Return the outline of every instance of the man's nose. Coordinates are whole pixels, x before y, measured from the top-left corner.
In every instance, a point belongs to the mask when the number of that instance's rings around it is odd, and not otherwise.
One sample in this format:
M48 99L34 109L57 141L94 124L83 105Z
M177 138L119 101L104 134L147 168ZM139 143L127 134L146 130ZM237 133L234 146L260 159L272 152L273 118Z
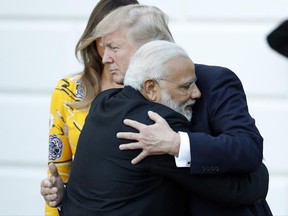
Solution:
M196 86L198 85L195 85L192 91L190 96L192 100L193 99L199 99L201 97L201 93L198 87Z
M105 64L107 64L108 62L108 64L113 62L113 59L110 54L109 49L108 51L105 47L102 59L102 63Z

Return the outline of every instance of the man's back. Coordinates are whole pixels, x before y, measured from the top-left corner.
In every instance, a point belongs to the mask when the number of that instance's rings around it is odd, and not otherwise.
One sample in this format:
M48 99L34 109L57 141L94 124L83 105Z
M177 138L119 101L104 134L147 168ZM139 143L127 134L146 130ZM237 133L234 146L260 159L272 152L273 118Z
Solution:
M162 105L149 102L138 92L129 87L125 87L124 90L120 89L109 90L102 93L94 100L79 139L77 151L73 164L65 198L63 208L63 215L110 215L134 215L185 215L181 211L185 209L185 193L182 188L177 184L168 179L158 167L164 164L168 167L175 166L175 162L173 156L165 155L147 158L141 163L137 165L131 164L131 161L140 151L119 151L119 145L127 141L118 139L115 134L119 131L130 131L132 130L123 124L123 118L129 118L134 119L146 124L152 123L147 114L148 110L154 110L161 114L171 122L172 126L182 130L189 128L189 124L183 116ZM176 124L173 125L174 119L178 119Z
M147 158L137 165L132 165L131 160L140 152L135 150L124 152L119 150L119 145L128 141L116 139L116 132L121 131L129 131L133 130L122 123L125 118L133 119L146 124L153 124L147 115L148 109L157 112L165 119L174 131L190 131L190 124L184 116L160 104L149 102L137 91L128 86L123 89L116 89L103 92L97 96L92 105L79 139L77 150L72 166L71 173L64 197L61 216L83 215L87 216L94 215L101 216L126 215L141 216L147 215L152 216L187 215L186 210L187 202L186 191L192 193L197 197L203 197L207 200L233 207L253 202L266 196L267 172L264 165L261 174L217 175L191 175L188 168L176 168L174 157L167 155L160 155ZM257 186L261 192L256 194L250 191ZM179 185L183 186L186 190L182 189ZM254 184L252 178L255 178Z

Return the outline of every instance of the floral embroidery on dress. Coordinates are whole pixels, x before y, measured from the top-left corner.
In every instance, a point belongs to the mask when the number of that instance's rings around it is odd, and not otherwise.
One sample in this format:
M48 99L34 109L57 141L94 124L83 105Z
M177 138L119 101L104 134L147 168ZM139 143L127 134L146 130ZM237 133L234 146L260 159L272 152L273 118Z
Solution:
M76 96L75 94L76 98L78 98L83 99L84 97L84 93L82 85L82 82L79 80L77 80L76 83L77 84L76 89Z
M55 160L61 157L63 148L63 144L61 139L56 136L58 135L54 134L51 134L49 137L49 160Z

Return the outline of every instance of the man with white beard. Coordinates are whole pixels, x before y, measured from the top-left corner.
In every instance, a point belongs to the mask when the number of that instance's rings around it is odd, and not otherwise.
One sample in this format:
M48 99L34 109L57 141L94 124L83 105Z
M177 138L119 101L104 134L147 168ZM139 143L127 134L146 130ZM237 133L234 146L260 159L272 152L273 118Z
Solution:
M131 60L124 81L124 88L107 90L99 94L95 99L92 104L79 139L76 153L67 187L64 196L61 214L63 216L83 215L87 216L100 215L118 216L131 215L137 216L146 215L166 215L187 215L187 198L188 192L192 193L211 201L234 206L235 199L250 180L248 175L241 176L242 182L237 180L238 176L208 176L204 175L198 176L191 175L188 168L176 168L173 155L152 156L144 160L137 166L130 163L131 159L138 154L138 150L124 152L119 150L119 145L123 144L126 140L117 139L116 135L119 130L130 132L131 128L123 125L123 119L130 118L146 124L153 124L147 115L147 111L153 111L160 114L176 132L180 130L188 132L190 127L188 119L192 116L192 106L196 98L190 95L201 95L195 83L196 79L194 65L190 58L183 49L174 43L165 41L151 41L139 48ZM177 111L162 105L164 96L165 105L173 104Z
M140 91L135 91L134 85L140 87L144 80L139 83L135 82L140 76L136 72L136 78L127 86L121 91L117 90L104 92L97 97L92 106L79 140L79 144L84 143L77 151L70 178L63 203L63 215L72 215L79 211L79 215L94 215L93 211L102 211L99 215L189 215L185 213L181 214L186 208L176 207L187 202L181 188L176 189L175 196L175 185L168 179L173 179L187 188L192 199L188 206L194 211L191 215L247 215L256 208L262 210L262 202L266 196L268 188L268 173L264 165L254 164L255 168L233 174L229 172L218 175L219 167L213 167L205 170L215 172L215 175L193 175L189 172L189 168L176 168L173 156L165 155L146 158L138 164L132 166L128 160L137 156L141 151L119 152L119 144L127 142L127 140L118 140L112 135L118 131L134 131L137 135L138 131L119 123L119 119L128 118L140 121L145 125L150 125L154 122L147 116L148 109L158 113L164 118L160 125L164 126L168 122L173 130L163 133L154 131L166 139L165 144L171 136L174 143L178 144L180 140L178 130L185 133L192 126L183 116L167 108L159 104L147 107L148 102L145 98L156 102L163 101L161 90L166 89L168 94L191 115L192 102L200 97L200 91L195 84L196 78L193 63L184 58L174 58L164 64L170 72L182 69L181 73L170 73L167 77L155 76L153 75L162 71L153 67L154 72L143 86ZM109 68L116 83L122 83L131 57L140 46L152 40L161 40L174 41L160 10L151 7L139 6L130 6L116 10L109 15L98 25L90 40L82 44L83 48L92 42L98 47L104 64L109 64ZM62 200L63 186L55 168L51 163L51 178L42 182L41 193L49 205L58 206ZM205 68L205 76L200 80L213 79L213 85L207 84L207 90L219 83L213 78L215 74L225 74L221 79L233 76L234 78L227 83L231 85L235 83L235 76L222 68L197 65L202 74L201 68ZM178 155L179 145L171 145L176 147L162 149L159 154L165 152L171 155ZM249 133L258 136L257 130L251 118L247 127L247 118L244 118L246 127L251 129ZM145 174L140 179L136 176L143 171L152 175L150 184L145 181ZM163 53L160 52L147 62L151 64L160 59ZM236 126L235 139L242 141L243 134L238 131ZM192 152L198 155L207 155L206 142L203 146L203 152ZM157 176L163 177L164 184L159 188L161 180L154 181ZM246 156L255 158L252 147ZM237 123L242 133L243 126L237 117ZM137 187L133 187L135 182L131 181L134 177L138 178ZM88 140L95 136L96 146ZM241 96L241 107L247 105ZM214 154L222 160L225 154ZM238 164L233 163L235 171L242 163ZM242 90L241 85L237 85L237 92ZM254 136L251 144L258 143ZM233 118L228 121L235 123L235 114ZM247 134L244 141L248 147ZM124 192L134 195L122 196ZM143 14L134 13L143 9ZM142 88L147 93L142 96L139 92L143 93ZM146 190L154 191L149 196ZM112 180L118 173L120 178ZM222 214L214 214L217 209ZM143 191L143 197L137 196ZM207 113L205 106L202 112ZM107 148L113 144L113 149ZM196 197L201 202L199 206ZM202 214L202 212L211 212L208 214ZM100 148L95 152L93 148ZM257 168L256 173L251 171ZM145 183L140 184L143 178ZM141 68L139 63L136 68ZM175 120L174 115L179 115ZM150 47L153 53L154 47ZM99 179L92 175L98 175ZM205 90L204 96L208 94ZM153 125L161 123L158 121ZM148 16L153 14L153 18ZM184 105L188 100L188 105ZM125 172L122 168L127 168ZM167 186L172 183L172 187ZM261 213L256 215L265 215Z

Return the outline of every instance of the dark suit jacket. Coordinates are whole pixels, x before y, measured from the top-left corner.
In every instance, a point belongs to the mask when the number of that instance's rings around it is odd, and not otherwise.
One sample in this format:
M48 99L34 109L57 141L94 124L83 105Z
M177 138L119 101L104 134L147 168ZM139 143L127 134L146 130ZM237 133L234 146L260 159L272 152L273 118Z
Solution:
M195 64L196 74L198 78L197 85L202 94L200 99L198 100L193 108L193 117L191 123L192 127L192 131L189 135L191 150L191 166L190 173L195 174L238 173L252 171L258 168L262 161L263 157L263 139L255 125L254 119L249 115L246 98L241 82L235 74L228 69L221 67L203 65ZM231 215L235 216L240 215L246 216L255 215L272 215L265 200L253 205L230 209L211 203L205 199L193 196L192 201L190 205L193 215L227 215Z
M186 202L186 192L190 192L205 199L231 206L236 206L253 202L266 196L268 181L268 172L264 165L259 171L251 174L227 175L215 175L207 177L203 175L191 175L188 168L176 168L173 156L165 155L148 157L137 165L132 165L131 160L139 154L139 150L131 151L119 151L119 144L130 142L126 140L116 139L116 133L120 131L132 131L122 123L124 118L134 119L145 124L153 124L147 114L147 110L152 110L163 116L175 131L189 131L190 124L183 116L160 104L149 102L137 91L128 86L123 89L113 89L101 93L94 100L79 139L77 150L72 166L71 173L63 201L62 215L83 215L87 216L94 215L100 216L105 215L113 216L130 215L136 216L140 215L151 216L187 215L185 206ZM257 191L253 193L255 186Z

